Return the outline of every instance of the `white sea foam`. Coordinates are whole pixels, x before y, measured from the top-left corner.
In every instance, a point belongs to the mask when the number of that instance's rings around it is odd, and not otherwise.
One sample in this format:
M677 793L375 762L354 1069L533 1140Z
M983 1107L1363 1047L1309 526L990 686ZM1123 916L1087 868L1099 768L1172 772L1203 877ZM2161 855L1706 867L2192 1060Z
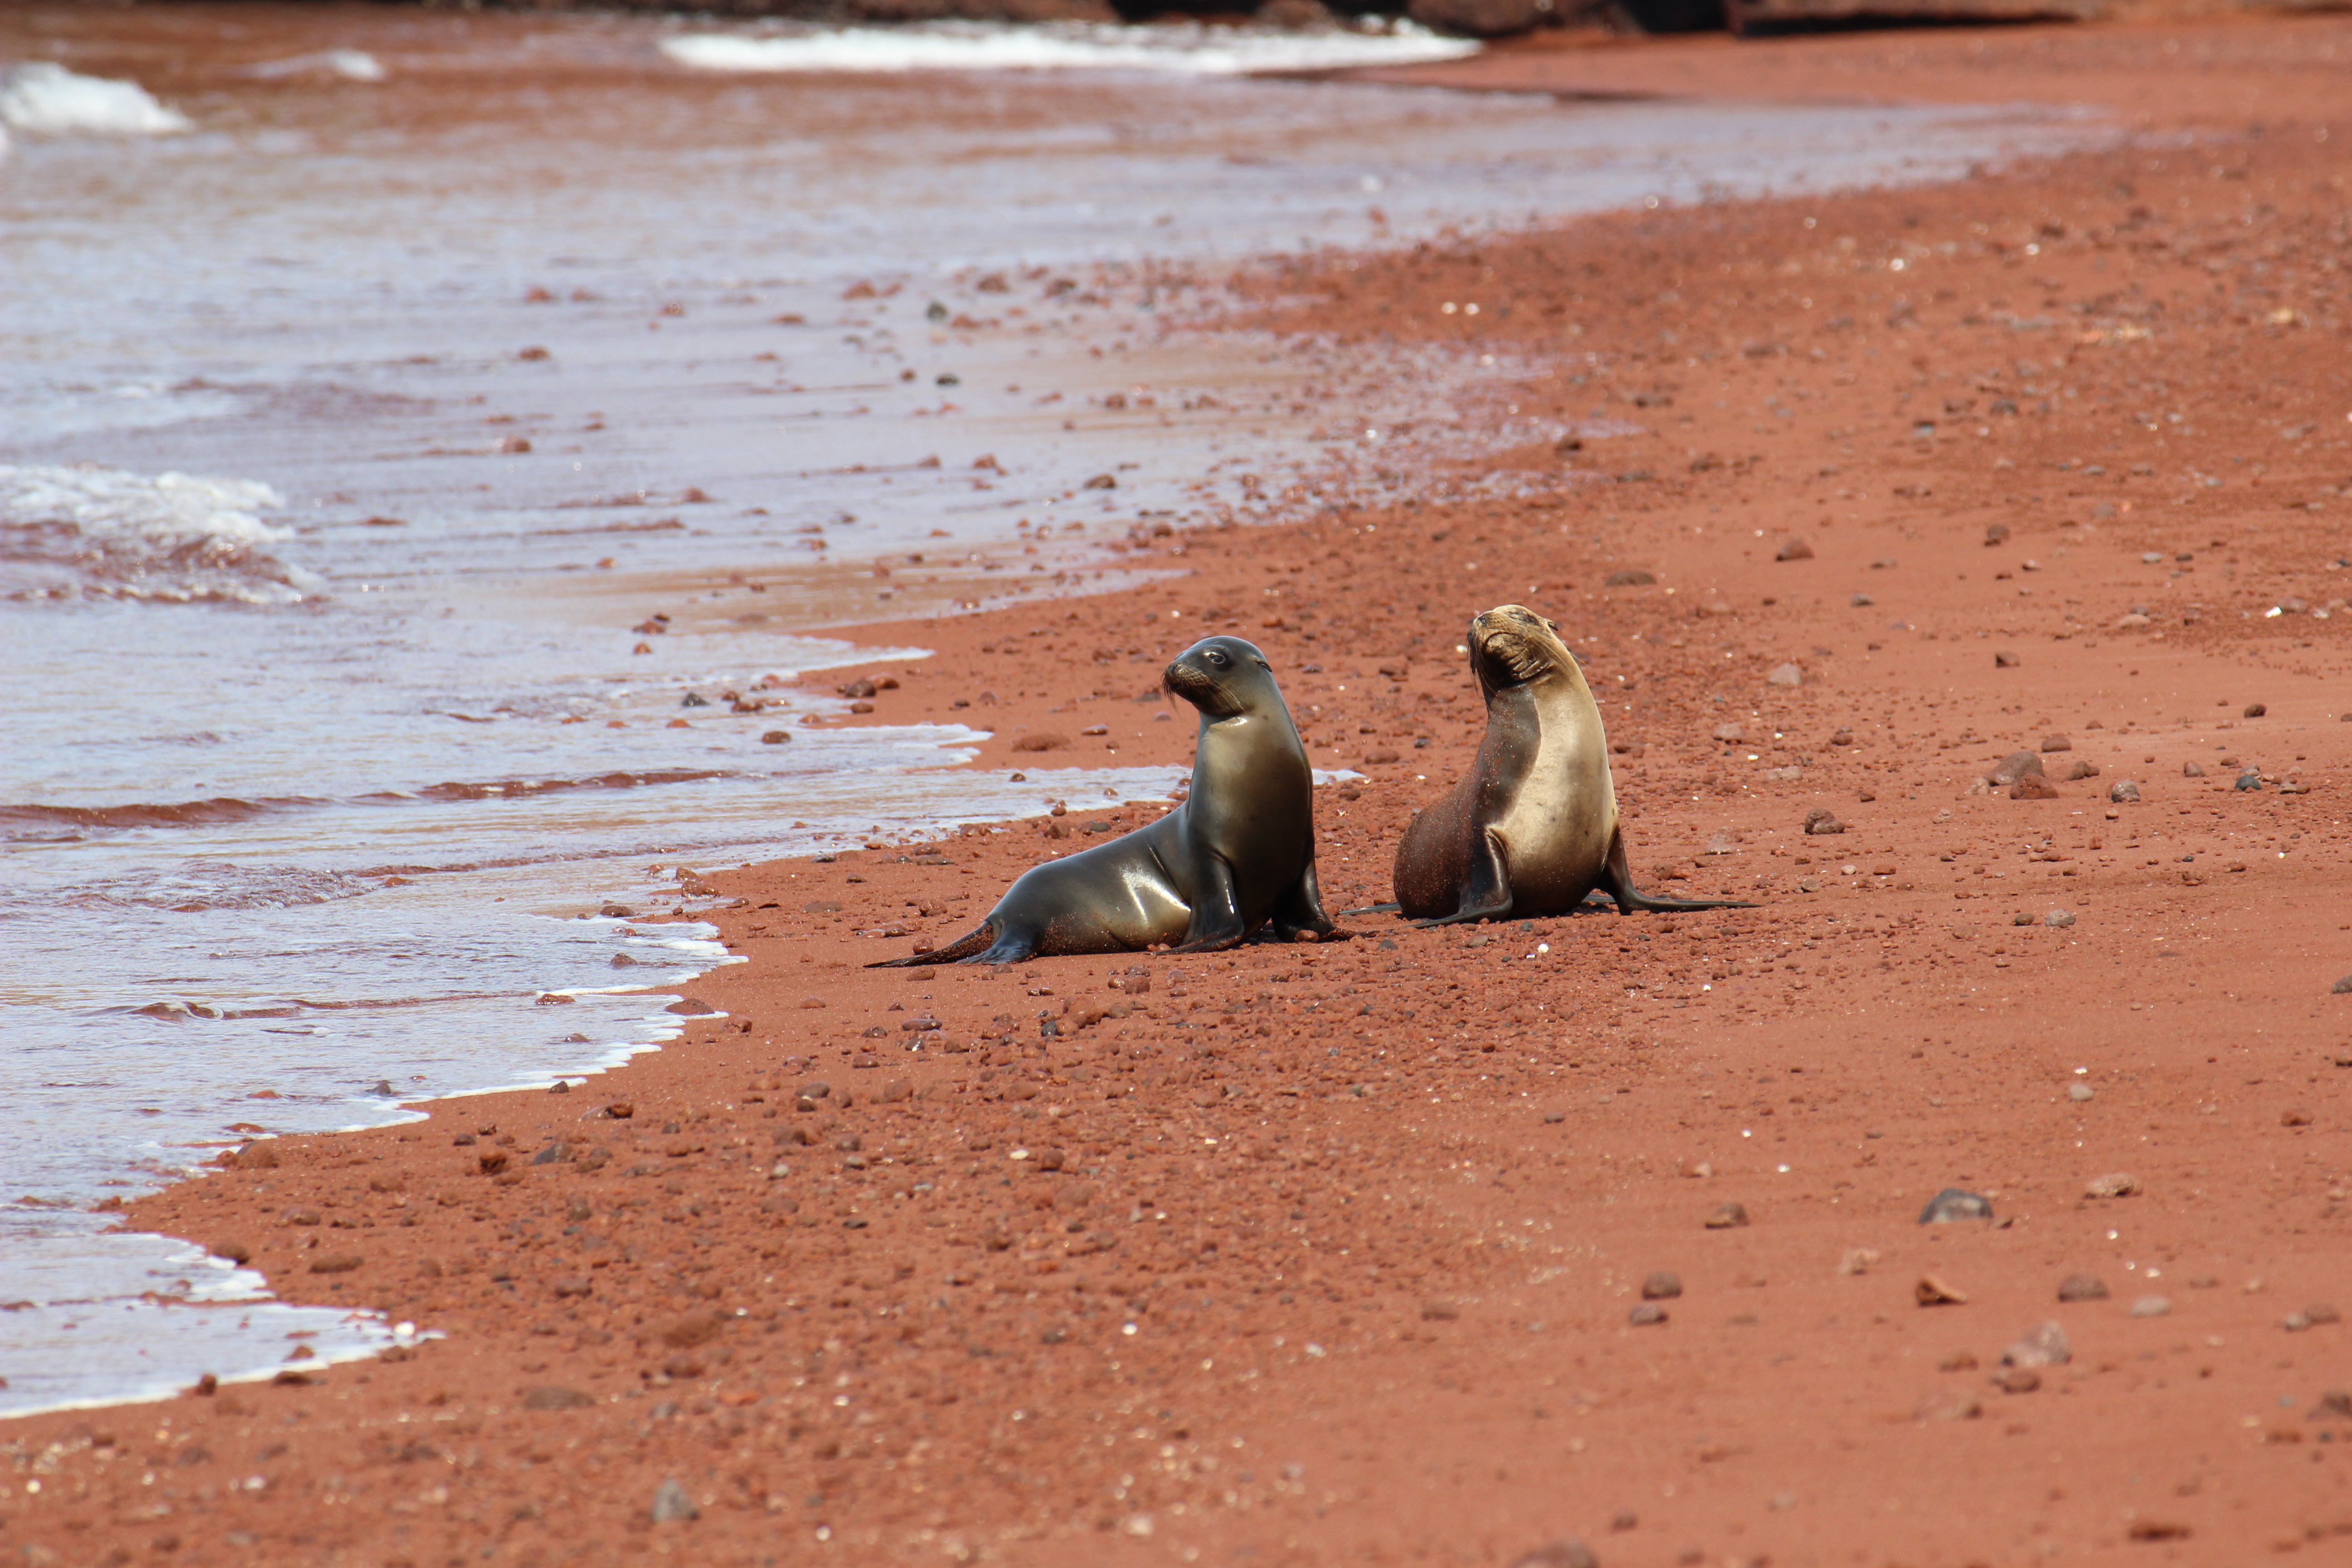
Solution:
M113 596L172 599L233 598L259 602L297 598L322 585L313 575L279 560L264 547L292 538L291 531L266 524L256 513L285 504L277 491L262 481L173 474L144 476L92 465L68 467L0 465L0 584L16 591L50 596L76 588Z
M1142 26L1095 24L1030 26L950 24L903 27L857 27L784 33L688 33L665 39L659 47L675 62L698 69L746 72L889 73L941 70L1040 70L1118 69L1206 76L1397 64L1460 58L1478 51L1475 42L1443 37L1405 22L1388 29L1293 32L1179 25Z
M388 71L375 57L361 50L342 47L260 64L247 68L247 76L267 79L311 75L333 76L351 81L373 83L387 80Z
M0 71L0 121L20 132L37 134L152 135L183 133L194 129L189 118L159 101L137 83L80 75L51 62L29 62Z

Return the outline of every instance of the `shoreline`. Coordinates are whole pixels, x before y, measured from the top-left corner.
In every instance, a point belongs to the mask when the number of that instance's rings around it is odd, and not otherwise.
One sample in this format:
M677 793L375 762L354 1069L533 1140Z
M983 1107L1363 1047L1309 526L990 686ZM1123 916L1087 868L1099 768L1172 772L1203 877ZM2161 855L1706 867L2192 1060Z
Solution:
M1267 275L1262 324L1300 332L1487 340L1549 365L1491 394L1622 416L1648 434L1497 458L1491 471L1591 473L1563 494L1427 501L1159 541L1190 574L1120 593L930 622L931 660L825 672L895 676L876 723L985 704L1000 729L973 764L1183 762L1191 735L1138 697L1204 621L1265 646L1322 765L1368 775L1321 794L1324 882L1335 909L1379 897L1397 826L1465 765L1479 728L1450 647L1461 617L1513 597L1572 610L1595 671L1627 680L1611 716L1638 878L1767 898L1757 911L1422 933L1360 919L1343 945L872 976L851 964L958 934L1029 859L1145 808L1073 800L1064 818L717 874L732 964L688 988L727 1015L565 1095L470 1096L382 1131L275 1141L274 1158L129 1205L140 1226L246 1248L276 1279L407 1317L450 1338L306 1382L0 1427L0 1448L58 1483L5 1502L5 1539L75 1559L175 1538L176 1561L299 1559L359 1542L396 1555L693 1550L725 1560L850 1546L1037 1562L1150 1561L1176 1547L1314 1562L1387 1540L1515 1554L1575 1532L1613 1562L1884 1547L1865 1496L1900 1495L1903 1533L1999 1554L2044 1539L2095 1562L2170 1539L2227 1552L2340 1522L2315 1404L2340 1325L2280 1326L2326 1292L2328 1264L2294 1229L2343 1202L2345 1088L2329 1078L2341 871L2329 862L2351 748L2331 576L2352 466L2326 411L2350 405L2322 205L2347 165L2284 89L2263 136L2215 137L2190 169L2147 147L2052 160L1957 185L1624 214L1401 255L1316 256ZM2099 773L2042 803L1967 794L1968 772L2057 731ZM2031 1394L1987 1385L2004 1343L2056 1315L2077 1349ZM1918 1201L1947 1184L1990 1189L2008 1228L1911 1226ZM2352 24L2235 23L2230 39L2352 59ZM1831 63L1873 47L1966 56L1964 37L1775 43ZM1626 1327L1634 1284L1657 1267L1683 1277L1657 1329ZM2179 89L2169 126L2220 124L2235 88ZM2058 1309L2057 1279L2098 1273L2111 1299ZM654 1523L656 1490L677 1479L699 1520ZM2143 1196L2084 1200L2085 1181L2127 1168ZM2081 55L2158 32L2068 28ZM1537 307L1471 318L1438 308L1484 296ZM1830 847L1799 828L1816 806L1849 821ZM1971 1300L1916 1308L1923 1272ZM2145 1272L2166 1313L2130 1316ZM281 1420L307 1441L263 1458ZM1725 1201L1753 1223L1705 1230Z

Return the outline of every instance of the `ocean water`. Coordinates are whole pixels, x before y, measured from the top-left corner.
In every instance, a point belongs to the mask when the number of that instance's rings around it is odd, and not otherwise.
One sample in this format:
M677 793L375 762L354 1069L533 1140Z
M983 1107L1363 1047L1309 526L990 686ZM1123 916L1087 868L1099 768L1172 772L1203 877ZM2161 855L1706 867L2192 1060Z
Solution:
M1459 426L1496 364L1433 352L1361 355L1213 330L1225 269L1286 249L1396 242L1624 205L1959 174L1975 163L2106 135L2097 125L1998 111L1582 104L1248 77L1428 38L952 28L879 36L620 19L297 9L258 30L192 7L71 12L85 33L0 34L10 84L58 85L38 52L70 45L71 100L116 105L120 123L21 122L0 179L0 636L5 638L0 881L0 1412L162 1394L202 1373L264 1377L299 1342L331 1359L425 1331L291 1300L171 1239L111 1234L99 1203L166 1181L242 1138L394 1121L404 1101L593 1071L669 1037L678 988L723 957L683 889L696 870L1086 800L1163 794L1169 770L974 773L962 725L833 728L844 701L786 684L857 657L825 627L1115 587L1135 573L1115 546L1129 530L1258 515L1295 480L1298 505L1398 484L1414 451L1533 440L1539 428Z

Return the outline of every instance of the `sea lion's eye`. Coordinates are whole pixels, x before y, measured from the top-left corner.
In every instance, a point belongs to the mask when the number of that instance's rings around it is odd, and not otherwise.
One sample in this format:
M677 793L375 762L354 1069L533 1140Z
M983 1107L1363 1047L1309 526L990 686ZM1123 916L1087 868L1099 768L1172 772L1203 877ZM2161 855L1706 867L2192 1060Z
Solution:
M1230 664L1230 658L1222 650L1213 649L1209 651L1206 657L1211 663L1221 668Z

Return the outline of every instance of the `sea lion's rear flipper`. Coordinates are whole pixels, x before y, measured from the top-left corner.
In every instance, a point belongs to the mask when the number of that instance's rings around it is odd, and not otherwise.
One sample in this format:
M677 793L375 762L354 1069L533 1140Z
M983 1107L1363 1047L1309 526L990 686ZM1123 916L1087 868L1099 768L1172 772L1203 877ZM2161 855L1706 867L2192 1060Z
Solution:
M1271 920L1276 934L1283 941L1296 941L1305 932L1318 940L1345 940L1345 936L1327 915L1321 903L1315 865L1311 858L1298 879L1278 897Z
M1016 944L1009 939L998 940L992 921L982 925L944 948L867 964L866 968L910 968L947 963L974 962L1006 963L1019 962L1034 955L1034 943Z
M1217 855L1204 855L1192 904L1192 914L1184 942L1171 950L1178 953L1224 950L1237 945L1248 936L1250 928L1239 910L1232 868Z
M1621 915L1637 911L1669 912L1757 907L1750 903L1732 900L1692 900L1657 898L1641 893L1632 883L1621 825L1613 834L1602 873L1601 885L1617 905Z
M1516 902L1499 843L1490 829L1480 829L1469 846L1459 907L1451 914L1416 922L1422 928L1508 918Z

